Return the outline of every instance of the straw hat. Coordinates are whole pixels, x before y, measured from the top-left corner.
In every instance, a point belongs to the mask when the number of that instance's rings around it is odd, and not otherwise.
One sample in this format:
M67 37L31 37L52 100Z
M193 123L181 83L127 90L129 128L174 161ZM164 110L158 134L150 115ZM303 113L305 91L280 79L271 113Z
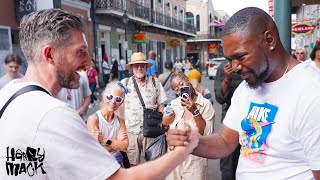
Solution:
M133 64L147 64L147 68L148 68L152 66L152 63L149 63L147 62L145 57L144 54L140 52L135 52L137 53L133 53L131 56L131 58L130 63L129 63L125 66L128 70L132 68L131 64L132 65Z

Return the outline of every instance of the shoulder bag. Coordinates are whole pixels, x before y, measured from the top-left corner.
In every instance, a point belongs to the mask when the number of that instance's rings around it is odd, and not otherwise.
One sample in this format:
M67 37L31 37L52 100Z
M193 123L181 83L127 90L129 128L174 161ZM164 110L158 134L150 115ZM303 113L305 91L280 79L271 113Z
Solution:
M162 113L157 111L157 109L150 109L146 108L145 104L142 97L136 81L135 78L132 78L136 90L141 103L143 107L143 136L148 137L155 138L165 133L165 129L162 126L162 119L163 115ZM154 78L152 77L153 82L154 82Z

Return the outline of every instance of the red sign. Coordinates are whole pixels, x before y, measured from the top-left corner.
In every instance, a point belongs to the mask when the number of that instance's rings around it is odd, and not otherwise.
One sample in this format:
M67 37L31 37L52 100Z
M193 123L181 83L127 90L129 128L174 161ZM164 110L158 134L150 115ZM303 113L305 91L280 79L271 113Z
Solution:
M218 45L214 44L209 44L208 47L208 53L211 54L217 54L218 52Z
M138 34L134 34L133 37L133 42L136 43L146 43L146 34L144 33L140 33Z
M312 32L315 28L315 27L311 25L313 24L308 23L297 23L299 24L294 24L292 27L292 33L295 34L303 33L304 34L308 34Z

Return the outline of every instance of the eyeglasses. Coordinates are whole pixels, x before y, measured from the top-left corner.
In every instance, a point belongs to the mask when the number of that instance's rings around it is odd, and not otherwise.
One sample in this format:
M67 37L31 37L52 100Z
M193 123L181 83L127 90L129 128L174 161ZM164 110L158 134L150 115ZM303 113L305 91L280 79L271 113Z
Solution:
M303 52L296 52L297 55L301 54L302 55L305 53Z
M105 94L105 96L108 100L112 101L110 100L115 99L116 104L117 103L121 103L123 101L123 97L111 95L112 94Z
M141 67L142 68L143 68L147 65L143 63L138 63L136 64L132 64L132 67L137 68Z

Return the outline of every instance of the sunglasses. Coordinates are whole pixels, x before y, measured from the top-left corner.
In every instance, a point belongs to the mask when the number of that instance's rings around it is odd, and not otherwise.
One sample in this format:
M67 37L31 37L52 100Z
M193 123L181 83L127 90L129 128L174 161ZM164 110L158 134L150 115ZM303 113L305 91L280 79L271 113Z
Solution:
M117 103L121 103L123 101L123 97L111 95L112 94L105 94L105 96L108 100L112 101L110 100L115 99L116 104Z
M304 54L304 52L296 52L296 54Z

